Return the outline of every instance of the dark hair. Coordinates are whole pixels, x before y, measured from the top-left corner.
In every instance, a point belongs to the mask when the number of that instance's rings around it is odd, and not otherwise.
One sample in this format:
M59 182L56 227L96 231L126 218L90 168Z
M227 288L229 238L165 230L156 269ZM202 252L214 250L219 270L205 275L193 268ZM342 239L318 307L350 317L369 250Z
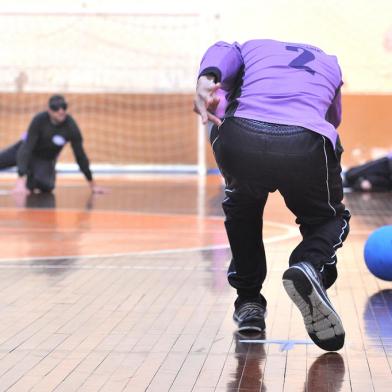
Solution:
M48 102L48 105L50 109L54 111L58 111L61 107L62 108L65 110L66 110L68 105L63 95L54 95L52 96L51 96Z

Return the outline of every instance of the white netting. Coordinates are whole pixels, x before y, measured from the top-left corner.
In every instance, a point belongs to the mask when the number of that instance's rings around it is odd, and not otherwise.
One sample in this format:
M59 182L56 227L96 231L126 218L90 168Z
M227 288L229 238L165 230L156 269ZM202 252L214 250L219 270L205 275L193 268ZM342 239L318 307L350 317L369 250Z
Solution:
M0 31L3 42L7 42L6 50L2 51L0 70L0 98L2 105L0 125L0 135L5 142L12 142L26 129L31 118L37 111L44 109L49 96L56 92L65 94L70 104L70 110L83 131L89 156L93 162L129 165L197 165L197 118L192 112L191 96L195 85L195 78L202 49L202 32L206 27L206 20L197 14L106 14L102 13L76 14L46 14L10 13L0 15ZM68 151L65 155L65 161L72 161Z

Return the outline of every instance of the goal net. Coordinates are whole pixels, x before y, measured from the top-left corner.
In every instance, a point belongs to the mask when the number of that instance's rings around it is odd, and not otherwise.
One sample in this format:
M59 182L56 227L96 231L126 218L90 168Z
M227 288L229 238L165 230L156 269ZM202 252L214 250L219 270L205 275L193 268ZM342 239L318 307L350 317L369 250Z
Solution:
M0 79L0 135L2 147L15 142L27 128L32 118L36 113L45 109L49 95L56 93L64 94L69 104L69 111L82 130L85 147L94 169L150 171L203 171L205 166L204 150L205 144L196 116L192 111L192 98L195 85L195 79L203 47L202 42L208 24L205 18L196 13L175 14L78 12L74 13L45 13L9 12L0 14L0 30L3 42L7 42L7 50L2 52ZM69 147L63 152L60 162L67 164L75 162Z

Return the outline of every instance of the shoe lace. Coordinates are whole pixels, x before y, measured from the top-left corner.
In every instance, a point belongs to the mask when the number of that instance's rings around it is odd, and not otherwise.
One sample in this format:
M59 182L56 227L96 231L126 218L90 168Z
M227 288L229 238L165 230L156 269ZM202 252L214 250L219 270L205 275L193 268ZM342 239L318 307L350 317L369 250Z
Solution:
M246 303L239 309L238 314L241 319L244 319L254 317L263 317L264 313L264 309L262 305L257 303Z

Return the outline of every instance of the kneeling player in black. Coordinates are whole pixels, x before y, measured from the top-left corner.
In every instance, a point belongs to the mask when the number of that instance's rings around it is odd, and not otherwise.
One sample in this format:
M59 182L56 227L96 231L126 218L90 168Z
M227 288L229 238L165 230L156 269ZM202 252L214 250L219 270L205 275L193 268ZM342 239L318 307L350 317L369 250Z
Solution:
M21 193L27 193L36 191L45 192L51 192L55 186L56 173L55 166L60 153L67 142L70 142L77 162L81 170L85 176L93 193L101 193L102 189L96 186L91 173L89 165L89 161L83 147L83 141L80 129L74 119L67 112L68 105L63 96L59 95L54 95L49 99L47 111L39 113L34 117L29 127L25 138L15 144L4 150L0 154L0 168L2 169L16 165L19 177L13 192Z
M392 151L388 155L378 159L366 162L365 164L360 165L349 168L344 175L344 186L352 188L354 191L365 192L381 192L392 191Z

